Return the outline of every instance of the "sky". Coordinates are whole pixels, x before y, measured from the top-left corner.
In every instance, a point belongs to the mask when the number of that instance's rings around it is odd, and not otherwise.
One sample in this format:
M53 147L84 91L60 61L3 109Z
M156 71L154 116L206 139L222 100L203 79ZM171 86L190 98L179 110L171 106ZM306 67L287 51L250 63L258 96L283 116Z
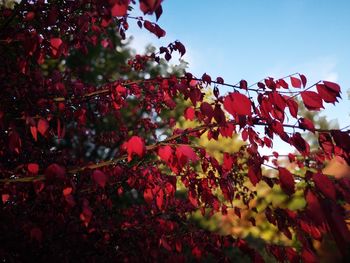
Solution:
M187 52L184 58L189 64L187 71L199 77L206 73L214 79L218 76L223 77L226 83L234 84L243 78L250 83L254 83L266 77L280 78L296 72L304 74L308 79L308 84L312 84L320 80L336 81L342 88L342 101L335 106L327 104L326 109L322 115L326 115L330 120L337 118L340 128L350 125L350 103L348 92L350 85L350 1L344 0L331 1L327 0L225 0L221 1L197 0L164 0L163 5L163 14L157 23L168 32L165 37L159 40L148 32L144 30L139 30L136 26L128 33L134 35L133 47L141 51L148 42L157 47L179 40L185 45Z

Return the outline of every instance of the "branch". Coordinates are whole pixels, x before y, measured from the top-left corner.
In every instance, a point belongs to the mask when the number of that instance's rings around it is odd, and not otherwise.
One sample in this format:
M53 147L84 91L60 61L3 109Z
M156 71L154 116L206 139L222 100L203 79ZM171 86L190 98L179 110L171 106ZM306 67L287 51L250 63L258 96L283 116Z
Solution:
M169 142L177 139L181 137L192 133L198 131L205 129L209 129L207 128L212 125L210 125L202 125L204 126L200 126L193 129L183 131L182 133L173 135L162 141L151 145L146 146L146 151L150 151L155 149L163 145L169 145L173 146L174 144L172 143L167 143ZM119 162L124 160L128 157L126 154L114 159L110 160L101 162L99 163L86 165L78 168L73 168L68 170L67 173L70 174L75 174L83 171L86 169L91 169L91 170L117 164ZM40 181L45 180L45 175L39 175L37 176L33 177L28 177L16 178L12 179L10 178L4 179L0 179L0 183L5 183L23 182L27 182ZM196 145L195 148L199 148ZM182 145L180 144L175 144L177 145Z
M113 85L120 84L125 86L129 86L134 84L145 83L149 83L158 82L160 79L158 78L153 78L149 79L142 79L134 81L129 81L122 83L120 81L116 81L106 84L105 86L109 85ZM246 89L242 88L239 86L235 84L224 83L220 83L216 81L210 81L214 84L233 88L238 89L257 92L258 93L262 91L262 90L258 88L258 89L249 88L250 87L255 85L259 82L257 82L251 85ZM105 94L109 94L111 91L109 87L107 88L102 88L96 91L89 93L86 94L81 97L85 99ZM161 79L164 80L193 80L201 82L203 82L203 80L199 78L193 78L189 79L185 77L162 77ZM300 94L301 91L279 91L279 93L283 94L287 94L296 93L292 98ZM52 99L56 102L60 102L67 101L68 99L63 97L57 97ZM282 78L283 79L300 73L295 73L293 74L292 74ZM307 90L311 88L320 82L320 81L304 90L303 91ZM71 99L77 99L73 97L69 99Z
M192 129L188 129L178 134L175 134L161 141L151 145L146 146L146 151L150 151L155 149L159 147L159 146L168 145L174 146L174 143L170 143L170 142L182 137L198 131L221 127L220 125L215 123L215 124L202 125ZM86 165L78 168L72 168L67 171L68 174L75 174L83 171L86 169L91 169L91 170L117 164L119 162L128 158L126 154L115 159L104 161L99 163ZM40 181L45 180L45 175L40 175L33 177L28 177L9 179L11 178L4 179L0 179L0 183L23 182L27 182ZM283 124L284 127L303 129L299 127L294 125ZM330 130L319 129L315 129L315 131L320 132L330 132ZM253 125L258 125L265 126L269 124L264 123L256 123ZM228 122L235 125L238 124L234 121ZM266 164L262 164L269 167L275 169L275 168ZM199 148L201 147L195 146L193 148ZM182 144L175 144L180 146Z

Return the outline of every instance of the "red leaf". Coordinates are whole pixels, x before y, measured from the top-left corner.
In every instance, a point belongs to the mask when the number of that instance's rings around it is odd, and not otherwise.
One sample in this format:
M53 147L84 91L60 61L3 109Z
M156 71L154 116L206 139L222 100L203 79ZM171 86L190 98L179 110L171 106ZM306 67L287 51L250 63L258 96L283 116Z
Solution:
M111 12L112 16L121 17L126 15L127 13L128 8L130 0L125 1L125 0L123 1L119 1L112 7Z
M29 21L33 19L34 19L35 15L35 12L28 12L25 17L24 20L25 21Z
M224 79L221 77L217 77L216 82L219 84L224 84Z
M101 187L104 188L106 184L108 178L107 178L106 174L99 170L94 170L94 173L93 171L92 177L93 181Z
M267 87L274 90L276 88L276 84L273 78L269 77L270 78L266 78L264 81ZM259 82L258 85L259 87Z
M71 188L73 187L68 187L64 188L62 192L65 197L71 194L73 189Z
M62 42L61 38L51 38L50 41L51 46L55 49L57 50L63 42Z
M50 39L51 49L52 55L55 56L58 54L58 51L63 42L60 38L52 38Z
M324 151L329 155L333 154L334 150L334 147L333 142L331 136L327 133L319 133L319 139L318 137L319 144Z
M45 185L42 181L33 181L33 184L34 190L36 193L37 194L38 194L44 189Z
M250 180L254 187L255 185L256 187L256 185L261 179L262 173L261 175L261 170L260 166L250 166L248 172L248 176Z
M64 137L65 133L65 127L63 127L65 126L61 127L61 123L60 119L57 119L57 137L58 139L62 139Z
M336 145L342 149L344 149L344 151L349 153L350 151L350 135L349 133L345 131L335 130L331 130L331 134L334 140Z
M313 221L316 225L321 226L325 221L325 216L322 209L321 205L315 193L314 194L311 190L307 190L305 194L305 199L307 203L307 214Z
M285 133L284 130L283 124L280 122L276 120L274 122L273 120L272 126L272 130L281 137L283 137Z
M153 199L153 194L152 189L148 188L147 187L144 191L144 199L146 202L147 203L150 205L152 203Z
M304 155L304 156L309 154L310 148L309 144L304 140L300 133L296 132L290 139L289 143L295 147L300 153Z
M164 37L166 33L159 25L151 23L150 21L146 20L144 22L144 27L149 31L154 34L159 38ZM170 54L171 53L166 53L166 55L170 56ZM169 59L172 57L169 57L168 61Z
M331 89L330 89L325 85L321 84L317 84L316 86L318 93L325 102L329 103L333 103L338 102L337 98L339 95L339 93L337 93Z
M173 184L169 182L167 182L164 190L165 190L166 195L169 196L173 196L175 193L175 188ZM176 184L176 180L175 179L173 183Z
M317 188L324 196L335 201L336 201L336 193L335 188L332 182L328 177L321 173L318 173L313 175L312 180L314 181Z
M145 28L149 31L153 33L154 31L154 27L152 23L150 21L146 20L145 20L143 25L144 25Z
M38 130L40 134L44 136L49 127L49 124L47 120L45 119L40 119L38 122L37 126L37 130Z
M301 86L301 80L295 77L290 77L291 82L292 86L296 88L300 88Z
M194 79L191 79L189 83L189 86L192 87L196 87L198 83L198 81Z
M35 126L31 126L30 129L32 135L35 141L37 141L37 128Z
M173 152L172 148L168 145L164 146L159 147L158 151L158 155L163 161L168 162L170 159L173 153Z
M327 81L323 81L323 82L325 86L333 91L338 94L341 92L340 86L336 83L331 82Z
M15 152L15 153L19 154L21 150L22 143L21 139L19 135L16 131L11 131L13 132L10 132L8 141L9 145L9 149L11 152Z
M288 104L289 111L292 117L297 118L298 109L298 105L297 102L292 99L288 99L287 102L287 106Z
M198 206L198 203L196 195L191 191L189 191L188 196L188 198L191 204L196 207Z
M208 84L210 85L212 80L211 81L211 77L207 74L205 72L202 76L202 80Z
M304 104L308 110L315 110L317 111L321 109L319 108L323 108L322 100L320 96L316 92L310 91L304 91L300 93Z
M65 197L65 201L72 207L73 207L77 204L76 203L72 194L69 194L64 196ZM65 190L68 189L67 187Z
M100 43L103 48L107 48L109 44L108 40L104 39L103 40L102 39Z
M350 242L350 232L348 228L347 224L344 218L343 207L342 209L339 205L335 205L331 207L330 206L328 210L327 208L327 213L324 215L327 217L331 232L334 237L335 240L340 251L341 252L345 255L348 250L348 246Z
M161 5L159 5L155 10L156 18L157 22L158 20L162 14L163 12L163 10Z
M299 74L300 77L304 88L305 86L306 88L307 81L306 77L302 74Z
M82 213L80 214L80 218L83 222L86 228L88 226L90 221L91 221L93 214L89 206L87 205L85 205L82 210Z
M175 46L179 53L180 53L181 57L186 53L186 49L184 45L180 42L179 41L175 41Z
M132 136L129 140L123 144L122 148L127 151L128 155L128 161L129 163L132 159L133 154L135 154L139 156L141 158L144 156L145 152L145 145L142 139L138 136Z
M287 257L289 261L289 262L294 263L300 262L299 256L298 255L296 251L291 247L287 247L285 248Z
M216 104L214 110L214 118L217 123L221 125L224 125L226 120L225 119L225 115L219 104Z
M170 252L171 250L172 252L172 249L168 242L167 242L165 238L161 238L159 241L160 245L162 245L166 250Z
M175 247L177 252L180 253L182 252L182 244L180 240L176 240Z
M226 170L231 170L232 166L234 161L232 156L228 153L225 152L223 155L223 163L222 167Z
M295 191L295 184L294 177L286 168L280 167L278 168L279 172L280 183L281 187L284 191L286 193L289 195L293 194Z
M140 7L141 11L145 14L151 14L158 9L160 5L162 0L140 0Z
M193 257L197 259L197 260L201 259L203 251L202 253L202 251L199 247L195 246L192 250L192 253Z
M246 90L247 90L248 86L248 84L246 80L241 80L240 83L240 88Z
M60 179L64 179L66 173L64 168L59 165L54 163L47 167L45 171L45 175L47 179L56 179L54 178Z
M277 82L277 84L284 88L284 89L288 89L289 86L287 82L283 79L279 79Z
M154 27L154 31L153 33L159 38L164 37L166 35L166 31L162 29L159 25L155 24Z
M232 138L233 132L235 131L235 127L232 123L228 123L224 126L220 127L220 133L223 137Z
M10 196L9 194L2 194L2 201L4 205L8 200L9 200Z
M123 86L119 84L119 85L116 86L115 90L119 96L123 96L123 97L127 96L128 92L128 89L127 91L126 87Z
M39 165L35 163L29 163L27 167L28 171L31 173L36 175L38 173L39 169Z
M164 194L163 189L159 189L157 193L156 194L156 203L157 207L161 210L163 205L164 199Z
M241 134L241 136L243 141L247 141L249 133L248 135L248 133L247 129L244 129Z
M176 148L176 155L181 165L188 163L188 161L196 162L199 158L191 147L187 145L180 145L180 146Z
M270 94L269 98L272 99L272 103L276 106L282 111L284 111L284 110L286 106L286 102L284 98L285 97L283 97L277 92L275 91L271 93Z
M32 240L36 240L37 242L41 242L43 237L42 230L41 232L40 228L34 227L36 228L32 228L30 234L30 236Z
M301 254L302 261L306 263L316 263L320 261L318 260L316 255L310 250L306 248L304 248Z
M273 245L269 245L268 247L268 251L279 261L277 262L281 262L285 261L285 254L281 247L280 247Z
M252 115L251 110L251 102L248 97L240 93L236 92L230 94L224 98L224 104L223 104L226 111L227 111L232 115L237 115L235 114L242 115L246 115L250 116Z
M314 133L315 131L315 127L312 121L306 118L300 118L299 121L299 127L303 129L306 129Z
M191 101L194 106L196 106L197 102L201 101L203 100L202 95L203 97L202 91L201 93L200 89L190 89L189 96Z
M207 116L208 123L209 122L210 122L214 114L213 108L212 107L209 103L205 102L202 102L200 108L200 110L203 115Z
M195 111L193 107L189 107L187 108L186 109L184 115L184 117L188 120L193 121L195 117Z

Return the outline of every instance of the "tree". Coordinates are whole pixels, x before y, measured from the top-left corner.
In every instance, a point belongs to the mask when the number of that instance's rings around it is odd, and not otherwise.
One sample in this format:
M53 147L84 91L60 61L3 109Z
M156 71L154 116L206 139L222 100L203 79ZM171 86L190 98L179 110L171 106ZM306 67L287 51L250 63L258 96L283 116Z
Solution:
M256 207L249 205L257 197L260 184L281 189L289 199L300 192L307 202L304 209L291 210L267 203L263 210L266 220L288 238L298 243L295 247L266 243L266 250L278 260L316 262L318 256L311 240L321 240L325 235L333 238L344 258L349 248L350 234L346 224L344 205L350 201L350 180L345 178L336 181L322 172L324 162L336 156L350 164L350 130L315 128L313 122L299 115L296 98L300 97L308 111L319 111L325 103L337 103L341 91L338 84L323 80L308 86L306 77L298 73L279 79L267 78L252 85L243 80L236 85L227 84L220 76L214 81L207 73L198 79L188 72L181 75L155 75L154 64L170 60L175 51L182 56L187 50L179 40L146 55L136 55L125 64L111 64L111 56L121 56L125 61L120 40L124 38L131 21L160 38L166 33L157 23L146 20L146 15L162 16L161 0L141 0L137 3L129 0L29 1L23 0L10 9L8 5L2 7L0 15L1 64L0 69L0 141L1 241L0 256L3 261L29 261L33 256L40 261L187 261L192 260L231 261L237 249L259 263L263 260L260 252L243 239L202 229L189 216L198 211L206 216L233 211L238 215L240 211L234 200L239 200L251 213L251 223L255 224ZM237 152L220 152L222 160L196 142L205 136L209 141L222 137L233 138L238 133L246 143ZM292 170L278 161L279 154L275 152L273 157L263 156L258 151L260 146L272 147L276 135L300 153L287 155L291 164L300 169ZM300 135L304 129L318 138L318 148L311 152L308 142ZM174 126L181 113L188 120L195 120L196 126L188 128ZM100 152L92 159L84 142L100 146ZM133 17L132 12L138 4L145 17ZM204 95L212 84L214 90L210 100L205 100ZM221 86L231 87L233 92L220 94ZM258 127L263 127L265 132L259 132Z

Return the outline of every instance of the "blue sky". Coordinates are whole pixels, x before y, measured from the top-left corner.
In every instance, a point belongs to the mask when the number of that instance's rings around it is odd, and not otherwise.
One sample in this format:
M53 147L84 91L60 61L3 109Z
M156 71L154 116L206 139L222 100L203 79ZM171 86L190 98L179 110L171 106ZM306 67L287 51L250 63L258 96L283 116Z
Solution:
M327 105L325 113L330 120L337 117L340 128L350 124L350 103L347 92L350 86L350 1L342 0L335 1L323 0L249 0L241 1L235 0L229 1L187 0L164 0L163 5L163 13L158 24L167 31L166 37L160 40L144 30L139 30L135 28L129 32L136 37L132 45L140 51L148 42L156 46L165 45L175 40L179 40L187 47L187 53L183 58L190 63L188 70L197 76L201 76L205 72L214 78L221 75L227 83L236 83L242 79L246 79L250 84L268 76L278 78L297 72L305 74L308 78L310 84L320 80L330 80L341 84L343 101L335 106Z

